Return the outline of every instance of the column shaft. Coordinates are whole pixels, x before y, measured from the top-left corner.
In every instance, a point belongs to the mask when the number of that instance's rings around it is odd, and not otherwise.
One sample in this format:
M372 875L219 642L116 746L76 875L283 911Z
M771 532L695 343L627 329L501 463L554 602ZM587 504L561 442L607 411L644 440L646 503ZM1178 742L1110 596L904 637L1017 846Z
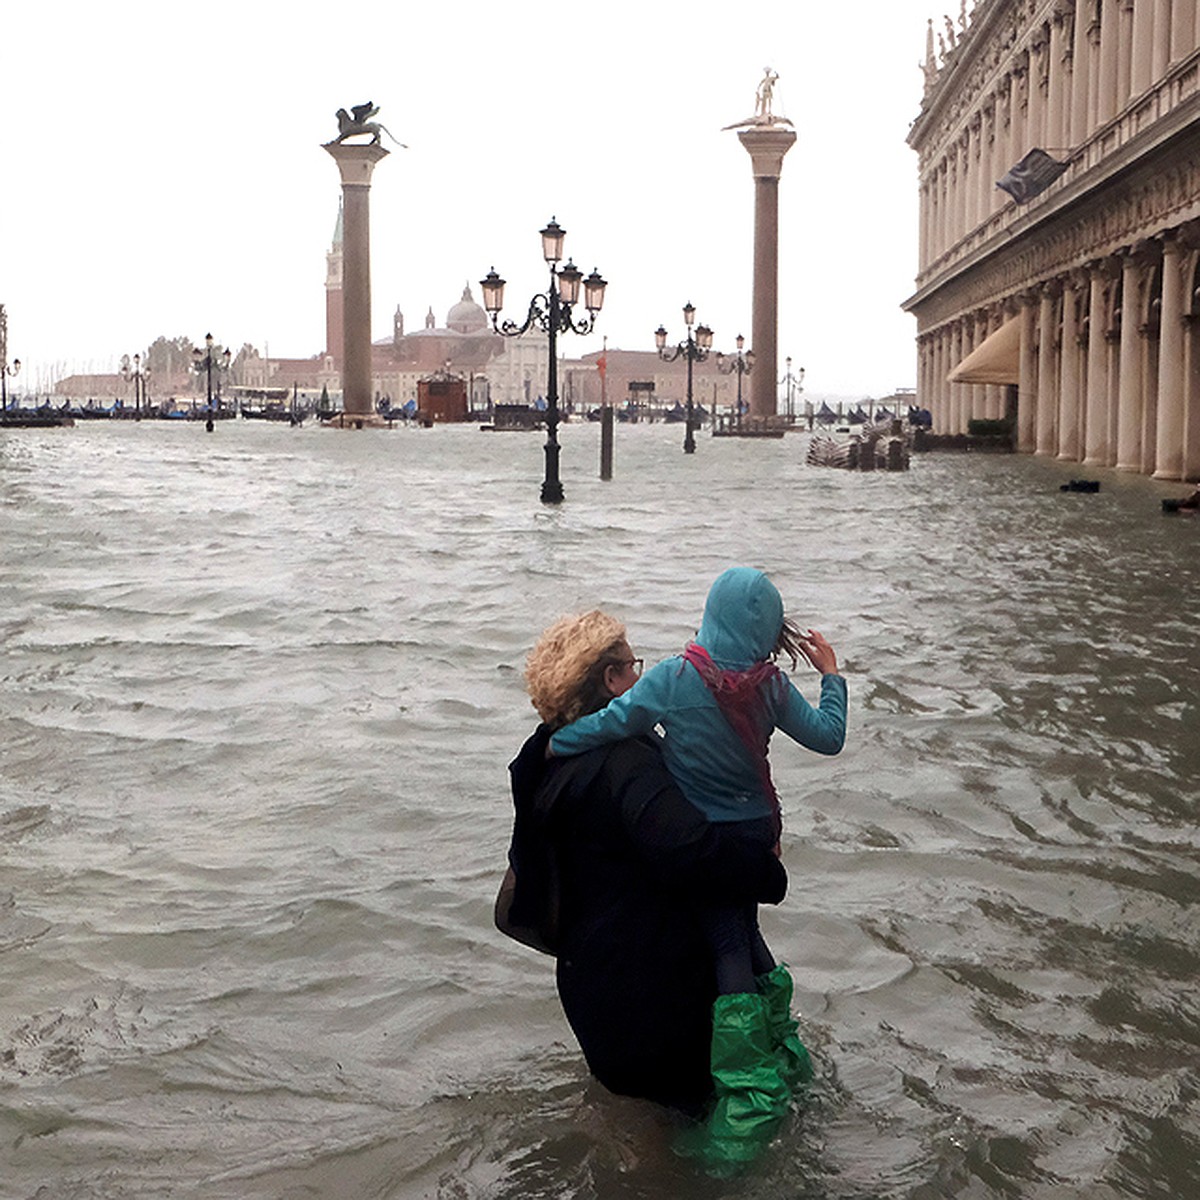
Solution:
M778 190L783 157L797 139L795 133L780 126L766 126L739 131L739 139L750 155L755 186L754 263L752 330L755 370L750 376L750 411L752 416L763 418L775 416L777 407L776 382L779 376L777 357L778 261Z
M1151 63L1151 82L1159 80L1165 75L1168 64L1171 59L1172 26L1172 0L1156 0L1154 18L1153 41Z
M1108 398L1105 288L1107 277L1100 267L1096 265L1090 272L1087 366L1087 387L1084 425L1085 435L1085 463L1091 465L1106 465L1109 457L1107 430L1107 402Z
M1058 458L1069 461L1081 459L1080 350L1078 343L1078 311L1079 293L1072 279L1064 288L1062 299L1060 398L1059 402L1060 424L1058 439Z
M1170 38L1170 61L1178 61L1195 49L1197 9L1195 0L1173 0L1171 17Z
M1130 97L1141 95L1149 86L1151 81L1154 45L1154 8L1156 0L1137 0L1132 11L1132 37L1129 93Z
M1143 410L1141 352L1139 332L1139 277L1142 270L1134 257L1125 258L1122 271L1122 285L1117 438L1117 470L1140 471L1142 464L1142 430Z
M1097 101L1097 124L1102 125L1112 118L1117 111L1118 59L1120 48L1120 0L1104 0L1101 12L1100 47L1100 62Z
M1050 455L1055 453L1057 436L1057 386L1058 374L1055 343L1057 330L1056 299L1049 287L1042 289L1039 306L1039 338L1036 419L1036 453L1040 455Z
M1036 445L1035 435L1037 356L1037 314L1031 297L1023 296L1020 302L1020 343L1017 421L1017 450L1027 453L1033 452Z
M1077 147L1085 140L1088 133L1088 107L1090 68L1090 45L1083 4L1076 4L1074 30L1069 115L1069 141L1072 148Z

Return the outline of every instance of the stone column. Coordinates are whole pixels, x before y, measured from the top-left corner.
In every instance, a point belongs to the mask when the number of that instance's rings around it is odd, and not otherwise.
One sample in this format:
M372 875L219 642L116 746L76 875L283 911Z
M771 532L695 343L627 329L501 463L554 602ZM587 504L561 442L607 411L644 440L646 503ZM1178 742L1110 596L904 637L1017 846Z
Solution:
M947 431L955 435L963 432L961 422L962 403L961 398L961 385L947 381L945 385L947 416ZM948 331L947 343L946 376L962 361L962 328L961 321L955 320Z
M1066 146L1067 139L1064 135L1064 114L1068 114L1065 90L1064 47L1064 28L1061 14L1056 14L1051 18L1049 48L1047 108L1045 130L1045 143L1048 148L1059 151Z
M1131 252L1126 255L1122 265L1121 315L1116 466L1118 470L1140 471L1142 466L1142 433L1143 407L1141 357L1139 326L1139 285L1143 269L1138 256Z
M1058 373L1056 357L1057 316L1056 311L1056 285L1047 283L1042 286L1039 304L1039 339L1037 397L1035 430L1037 455L1052 455L1056 452L1057 432L1057 389Z
M389 152L378 144L326 143L324 147L335 160L340 171L343 193L343 341L341 360L343 407L346 417L371 419L374 415L371 363L371 309L369 219L369 191L373 169Z
M1197 263L1200 255L1193 250L1184 257L1183 270L1185 306L1183 360L1183 376L1184 412L1183 416L1181 478L1190 481L1200 480L1200 316L1193 312L1189 294L1195 283Z
M986 404L984 416L990 419L1002 419L1004 415L1004 402L1005 384L989 384L986 389ZM1008 316L1001 307L995 307L990 311L987 327L988 336L999 331Z
M1151 82L1163 79L1171 57L1172 29L1172 0L1156 0L1154 19L1151 71Z
M1107 322L1106 287L1109 276L1103 265L1096 263L1089 267L1089 296L1087 388L1085 414L1085 465L1107 465L1109 460L1107 399L1108 395L1106 326Z
M1158 425L1154 442L1154 479L1183 479L1183 265L1187 258L1176 234L1171 233L1163 237L1163 303L1158 338Z
M750 374L750 413L756 417L775 416L777 406L776 383L778 376L777 349L778 266L778 191L783 158L797 138L792 130L773 126L740 130L738 136L751 158L755 187L754 268L752 316L752 345L755 356L755 371Z
M1028 96L1029 96L1027 149L1036 146L1045 147L1047 143L1046 136L1046 94L1043 84L1046 72L1048 49L1047 41L1044 35L1044 29L1039 29L1032 42L1029 63Z
M1017 449L1028 454L1034 451L1036 444L1035 438L1037 354L1037 312L1034 306L1034 296L1026 294L1020 298L1020 340L1017 427Z
M1115 111L1120 111L1128 101L1131 91L1134 32L1134 0L1117 0L1118 14L1118 42L1116 86L1116 104ZM1107 0L1104 7L1109 6Z
M946 399L946 376L948 372L947 363L947 348L949 333L947 327L942 327L935 335L933 400L932 411L934 429L939 432L949 432L949 417Z
M1081 380L1078 311L1081 290L1084 278L1073 272L1068 278L1064 287L1062 299L1060 396L1059 401L1060 425L1058 440L1058 459L1078 462L1081 456L1080 420L1081 416L1080 393Z
M1119 0L1105 0L1101 14L1100 43L1100 59L1097 102L1097 124L1102 125L1112 118L1117 111L1118 63L1120 48L1120 21Z
M1178 61L1195 49L1196 22L1197 12L1194 0L1173 0L1170 31L1170 58L1172 62Z
M1088 35L1088 22L1085 18L1084 6L1079 2L1075 10L1072 56L1072 70L1069 109L1069 121L1065 123L1069 130L1069 143L1073 148L1081 145L1089 132L1088 119L1088 107L1091 45Z
M1154 0L1138 0L1132 7L1131 66L1129 92L1130 97L1141 95L1150 86L1152 69L1154 41Z

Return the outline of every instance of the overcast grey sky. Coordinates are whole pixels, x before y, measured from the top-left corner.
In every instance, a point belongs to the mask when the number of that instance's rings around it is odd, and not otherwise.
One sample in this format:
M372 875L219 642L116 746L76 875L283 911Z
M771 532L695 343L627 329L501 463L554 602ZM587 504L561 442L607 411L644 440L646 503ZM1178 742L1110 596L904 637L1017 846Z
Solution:
M553 214L567 231L566 251L586 273L596 266L611 283L595 336L563 341L568 355L609 346L649 350L657 324L682 337L681 307L690 299L724 351L750 330L753 187L748 156L727 126L750 115L765 65L778 72L774 107L798 132L781 180L779 354L804 367L813 394L880 395L915 382L914 324L898 307L912 289L916 266L916 158L904 140L920 104L926 19L941 12L926 0L871 0L836 6L814 0L525 6L472 0L304 7L250 1L191 4L66 2L12 5L6 13L0 141L0 299L9 313L9 358L21 358L31 384L70 370L108 370L158 336L213 337L236 350L246 341L276 356L308 356L323 349L325 260L340 194L336 166L320 145L336 134L335 110L373 99L384 122L402 143L375 171L372 200L373 337L387 336L398 304L411 330L431 306L440 324L468 281L479 299L478 281L493 264L509 282L505 315L519 317L546 280L537 231Z

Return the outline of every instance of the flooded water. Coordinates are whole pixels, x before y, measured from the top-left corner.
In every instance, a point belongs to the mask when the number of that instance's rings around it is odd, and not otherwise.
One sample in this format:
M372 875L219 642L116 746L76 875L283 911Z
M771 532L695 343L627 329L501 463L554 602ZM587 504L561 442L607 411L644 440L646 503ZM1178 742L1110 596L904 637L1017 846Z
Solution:
M681 454L679 426L619 428L614 482L598 480L598 430L563 426L564 506L538 504L542 437L454 428L347 433L225 422L216 428L94 423L65 430L0 431L0 1194L4 1197L386 1198L745 1197L845 1200L1102 1200L1200 1196L1200 841L1197 837L1200 518L1163 517L1158 500L1187 490L1103 471L1098 495L1059 492L1076 467L1022 457L923 456L904 474L857 475L804 465L804 437L758 442L700 438L695 456ZM490 916L510 831L506 765L535 720L521 687L522 658L541 628L560 613L600 605L622 617L647 661L677 651L696 626L709 581L732 562L766 567L799 621L824 631L840 652L852 699L847 749L826 761L777 739L772 759L785 813L789 897L762 920L775 952L791 964L819 1083L753 1174L730 1185L700 1178L669 1153L666 1117L591 1083L556 1002L551 962L496 934Z

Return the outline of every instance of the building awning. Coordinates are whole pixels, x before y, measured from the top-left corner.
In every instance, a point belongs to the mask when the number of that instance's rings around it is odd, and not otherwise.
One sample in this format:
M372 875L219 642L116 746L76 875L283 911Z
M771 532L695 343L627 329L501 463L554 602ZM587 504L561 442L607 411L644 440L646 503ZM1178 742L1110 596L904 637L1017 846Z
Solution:
M1021 321L1013 317L988 337L949 372L946 380L951 383L974 384L1017 384L1019 380L1020 332Z

